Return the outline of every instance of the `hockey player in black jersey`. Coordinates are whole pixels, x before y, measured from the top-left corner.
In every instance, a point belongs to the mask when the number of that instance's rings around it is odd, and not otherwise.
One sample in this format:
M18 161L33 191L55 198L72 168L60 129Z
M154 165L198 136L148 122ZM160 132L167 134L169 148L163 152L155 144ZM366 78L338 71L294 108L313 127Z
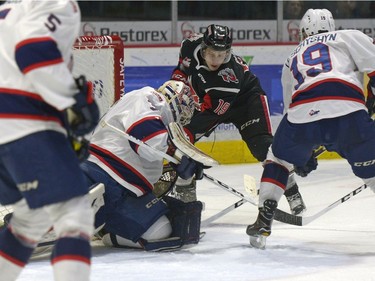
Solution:
M257 160L263 162L266 158L268 148L271 144L273 139L269 110L266 95L260 84L259 80L251 71L242 58L232 53L232 40L228 27L219 25L211 24L203 34L195 34L183 41L181 45L178 64L172 75L172 79L182 81L189 85L199 98L201 111L196 111L190 123L184 127L193 144L203 136L208 136L220 123L233 123L239 131L242 138L246 143L252 154ZM306 208L292 173L289 179L285 194L293 214L301 214ZM194 179L184 180L178 178L175 189L176 197L186 202L196 200L196 185Z

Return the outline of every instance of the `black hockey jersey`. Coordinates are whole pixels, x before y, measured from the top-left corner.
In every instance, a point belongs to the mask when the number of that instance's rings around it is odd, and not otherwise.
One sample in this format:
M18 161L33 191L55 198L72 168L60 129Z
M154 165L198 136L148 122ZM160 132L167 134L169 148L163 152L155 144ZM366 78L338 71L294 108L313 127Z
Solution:
M236 55L232 54L230 60L226 63L222 64L217 71L212 71L206 66L201 54L201 43L203 39L203 35L199 34L184 40L181 46L178 65L173 72L172 79L187 82L199 97L199 102L202 104L201 109L211 111L218 115L224 114L232 105L235 100L246 100L251 95L265 94L260 85L258 78L252 73L242 58Z

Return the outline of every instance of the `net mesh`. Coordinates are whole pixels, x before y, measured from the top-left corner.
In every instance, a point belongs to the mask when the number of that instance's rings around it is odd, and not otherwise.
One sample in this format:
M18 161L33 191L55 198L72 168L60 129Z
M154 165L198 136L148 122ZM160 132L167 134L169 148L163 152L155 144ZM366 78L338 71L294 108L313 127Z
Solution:
M74 61L73 74L76 78L81 74L85 75L87 80L92 82L95 98L99 106L101 117L109 108L124 92L124 72L123 45L121 39L116 36L83 36L78 38L73 49L73 57Z

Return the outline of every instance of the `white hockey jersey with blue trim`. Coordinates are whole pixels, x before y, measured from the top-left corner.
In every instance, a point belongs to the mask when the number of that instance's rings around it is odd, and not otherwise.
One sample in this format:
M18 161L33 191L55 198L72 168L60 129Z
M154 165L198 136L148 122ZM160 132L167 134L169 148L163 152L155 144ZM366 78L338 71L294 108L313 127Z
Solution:
M44 1L24 0L22 1L10 1L0 6L0 62L0 144L6 143L36 132L44 130L55 130L64 133L62 111L74 103L73 97L78 91L71 73L72 59L72 46L79 32L80 21L81 17L79 7L75 1L62 0L54 1Z
M112 106L103 118L100 125L96 128L90 140L90 156L88 160L95 163L108 173L114 180L138 196L142 195L153 190L153 184L157 182L162 173L163 165L163 159L151 149L135 144L109 126L105 125L107 123L121 131L143 142L159 151L166 152L168 148L168 136L167 125L174 121L170 107L164 96L151 87L144 87L127 93L118 101Z
M357 30L342 30L318 34L307 38L299 44L286 61L282 71L282 80L284 103L285 110L288 114L288 120L293 123L305 123L327 118L342 116L358 110L366 110L364 93L363 74L366 73L375 81L375 46L371 38Z

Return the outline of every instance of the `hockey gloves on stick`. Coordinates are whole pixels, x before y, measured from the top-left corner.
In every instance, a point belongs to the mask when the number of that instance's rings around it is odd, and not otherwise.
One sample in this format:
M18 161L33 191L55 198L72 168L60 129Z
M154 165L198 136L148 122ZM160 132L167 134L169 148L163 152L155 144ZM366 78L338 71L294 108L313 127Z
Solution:
M308 161L305 165L306 166L299 167L301 166L294 166L294 170L296 174L302 177L306 177L311 171L316 170L318 165L317 159L313 154Z
M184 155L181 159L180 164L173 164L174 166L178 176L185 180L195 176L196 179L199 180L203 178L203 170L204 166L200 163Z
M74 96L76 103L67 111L70 128L71 131L74 136L83 136L91 132L95 128L98 123L99 119L99 109L94 99L93 94L92 84L87 82L85 76L81 75L79 78L75 79L77 86L80 92Z

